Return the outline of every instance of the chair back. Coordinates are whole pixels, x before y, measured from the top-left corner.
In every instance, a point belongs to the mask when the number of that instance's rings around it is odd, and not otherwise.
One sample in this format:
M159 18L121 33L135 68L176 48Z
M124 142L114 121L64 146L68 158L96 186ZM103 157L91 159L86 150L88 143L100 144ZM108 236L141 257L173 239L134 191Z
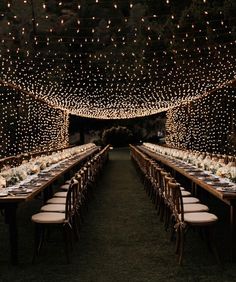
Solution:
M66 203L65 215L65 219L70 222L70 220L76 212L78 197L78 181L74 180L72 180L68 190L67 192Z
M156 163L154 166L154 177L156 184L158 187L159 189L160 185L161 179L160 181L161 177L161 169Z
M174 182L174 183L176 182L175 179L173 179L169 173L165 174L164 175L164 194L165 198L169 203L171 200L171 192L170 188L168 184L170 182Z
M184 216L183 201L180 186L181 185L172 180L171 180L167 183L170 194L170 201L172 209L172 212L175 217L177 222L180 221L184 222Z
M160 173L161 178L160 179L160 187L163 195L165 196L166 194L166 189L165 184L166 186L165 178L166 176L170 177L170 174L164 170L161 170Z

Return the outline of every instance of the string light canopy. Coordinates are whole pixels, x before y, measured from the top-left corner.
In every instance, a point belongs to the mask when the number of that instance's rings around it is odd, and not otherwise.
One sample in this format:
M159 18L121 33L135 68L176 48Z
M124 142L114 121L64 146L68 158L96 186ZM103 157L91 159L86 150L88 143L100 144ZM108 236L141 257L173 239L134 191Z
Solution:
M230 154L235 155L236 151L235 140L236 132L235 128L236 120L236 95L235 88L231 86L226 86L214 92L213 93L190 102L178 106L167 111L166 132L166 143L171 147L184 149L188 149L219 154Z
M4 87L5 88L0 87L0 134L1 138L0 147L0 158L11 156L15 156L22 153L31 152L35 152L55 150L67 147L69 144L68 132L69 120L67 112L49 107L46 102L41 102L15 89Z
M163 1L106 1L92 0L84 1L21 0L17 1L8 1L3 5L0 20L0 32L1 36L0 55L1 71L0 82L3 86L14 87L48 103L52 107L80 116L104 119L130 118L155 114L200 97L212 90L230 84L235 78L235 16L231 13L235 1L214 1L218 6L214 8L208 0L180 1L167 0Z

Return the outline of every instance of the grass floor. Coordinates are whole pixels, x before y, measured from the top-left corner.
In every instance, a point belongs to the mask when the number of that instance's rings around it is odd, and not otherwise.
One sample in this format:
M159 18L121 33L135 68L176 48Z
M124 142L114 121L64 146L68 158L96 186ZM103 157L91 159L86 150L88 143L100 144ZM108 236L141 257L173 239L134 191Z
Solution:
M190 232L187 237L184 263L182 267L178 266L174 252L174 244L169 241L169 233L164 230L163 225L160 221L152 204L146 195L137 173L130 159L128 149L111 150L109 162L106 166L89 206L89 210L85 218L79 243L74 246L71 265L66 264L63 250L62 237L59 230L53 230L50 241L46 243L39 258L34 265L31 264L33 244L33 226L29 217L38 210L40 203L39 199L28 204L20 206L18 213L20 223L19 234L20 264L14 267L9 264L8 237L7 231L2 220L0 226L0 281L49 281L112 282L127 282L198 281L236 281L236 263L228 263L227 252L223 247L226 241L224 234L218 238L221 253L225 262L223 269L218 266L214 257L208 250L196 232ZM221 206L223 215L224 206Z

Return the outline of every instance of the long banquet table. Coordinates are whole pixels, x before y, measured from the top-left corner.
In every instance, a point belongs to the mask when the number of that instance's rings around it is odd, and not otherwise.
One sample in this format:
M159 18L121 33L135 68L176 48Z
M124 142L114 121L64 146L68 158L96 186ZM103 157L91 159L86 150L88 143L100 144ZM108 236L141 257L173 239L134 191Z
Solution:
M54 168L46 173L39 173L39 176L34 180L33 184L27 185L28 191L30 190L30 193L23 193L15 194L10 192L6 197L0 197L0 209L4 209L5 223L9 225L10 254L10 259L12 264L18 264L18 242L17 219L17 209L19 204L23 202L27 202L33 200L39 193L44 192L46 188L50 187L55 181L69 172L98 151L100 147L95 147L81 154L75 156L67 160L57 167Z
M229 234L231 258L232 260L234 253L234 238L236 234L235 230L236 226L236 192L231 192L225 191L218 189L216 189L215 185L211 184L203 178L198 177L198 173L191 173L191 169L184 166L177 160L175 161L159 154L150 150L142 145L141 146L137 146L137 148L155 160L159 162L172 169L174 173L177 172L185 177L191 181L192 185L192 191L196 191L197 187L201 187L207 191L211 194L219 199L230 207L230 230Z

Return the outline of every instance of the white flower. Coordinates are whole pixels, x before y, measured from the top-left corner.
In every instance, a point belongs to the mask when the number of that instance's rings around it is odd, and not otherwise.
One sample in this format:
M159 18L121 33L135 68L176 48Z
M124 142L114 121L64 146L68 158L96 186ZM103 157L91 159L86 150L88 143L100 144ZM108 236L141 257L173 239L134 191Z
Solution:
M221 177L224 178L230 178L230 171L229 167L225 166L220 167L216 172L216 175Z
M64 159L69 158L72 156L80 153L96 146L95 144L91 143L80 146L75 147L61 151L56 153L52 153L51 155L47 156L42 156L33 158L28 161L24 160L20 166L12 168L8 166L4 166L1 170L0 177L0 187L5 187L11 185L13 185L21 180L27 179L28 175L29 175L38 173L45 168L60 161Z
M27 178L28 174L26 169L25 168L23 164L22 166L20 166L16 168L15 167L14 173L19 180L23 180Z
M236 166L232 166L230 171L231 175L232 178L235 179L236 179Z
M0 174L0 188L5 188L6 186L6 179L2 176Z

